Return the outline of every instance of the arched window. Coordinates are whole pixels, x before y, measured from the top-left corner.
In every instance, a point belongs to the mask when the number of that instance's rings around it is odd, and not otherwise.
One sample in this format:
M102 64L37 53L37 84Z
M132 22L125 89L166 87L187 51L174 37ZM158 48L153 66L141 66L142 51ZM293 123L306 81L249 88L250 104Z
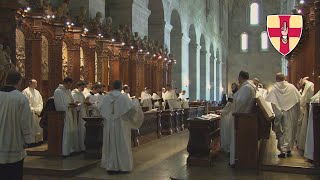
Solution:
M268 48L268 36L266 31L265 31L261 33L261 50L267 50Z
M259 23L259 4L257 3L252 3L250 6L250 24L253 25L258 25Z
M241 34L241 50L243 51L247 51L248 49L248 34L244 32L244 33Z

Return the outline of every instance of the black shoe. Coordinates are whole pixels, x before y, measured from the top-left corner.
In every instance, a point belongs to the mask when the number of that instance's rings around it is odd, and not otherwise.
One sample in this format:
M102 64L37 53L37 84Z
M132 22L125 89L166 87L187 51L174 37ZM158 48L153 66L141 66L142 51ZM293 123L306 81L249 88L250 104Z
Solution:
M111 175L119 174L119 171L107 171L108 174Z
M291 151L287 151L287 157L291 157L292 156Z
M278 158L286 158L286 154L284 153L282 153L278 155Z

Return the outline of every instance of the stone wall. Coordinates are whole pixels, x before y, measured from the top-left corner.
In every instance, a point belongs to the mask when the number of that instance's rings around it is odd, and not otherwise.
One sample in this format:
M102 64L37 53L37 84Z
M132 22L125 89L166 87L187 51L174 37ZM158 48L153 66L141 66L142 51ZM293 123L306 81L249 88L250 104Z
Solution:
M268 0L261 0L259 4L260 10L260 14L259 25L255 26L250 25L250 16L249 7L252 2L248 0L237 0L233 5L230 15L229 28L230 26L229 35L229 44L228 67L227 75L228 77L228 83L229 91L232 83L237 81L238 74L241 70L245 70L249 72L251 78L257 77L268 89L275 81L275 74L281 71L281 55L274 48L269 41L269 45L268 50L264 51L261 50L261 38L260 36L263 31L266 31L266 16L273 14L279 14L281 5L280 0L273 0L273 4ZM243 32L245 32L249 35L248 42L248 52L241 52L240 41L240 37Z

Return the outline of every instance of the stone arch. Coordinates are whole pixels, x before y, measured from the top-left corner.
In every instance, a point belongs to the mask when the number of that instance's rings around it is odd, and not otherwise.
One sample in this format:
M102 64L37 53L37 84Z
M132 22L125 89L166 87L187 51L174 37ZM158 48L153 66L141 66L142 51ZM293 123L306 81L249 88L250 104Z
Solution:
M181 90L182 86L182 61L181 57L182 53L182 36L181 21L180 16L177 10L173 10L171 16L171 24L173 27L170 34L170 55L171 53L176 61L176 64L173 65L172 70L172 78L173 82L172 83L174 87L178 88L178 90Z
M158 41L161 45L164 45L164 33L165 25L164 14L164 10L162 0L151 0L148 5L151 12L151 13L148 19L148 35L150 39Z
M221 62L219 49L217 47L216 54L216 88L215 86L216 90L216 99L217 101L221 100L222 94L221 95L222 91L221 78Z
M215 100L215 87L216 89L215 80L215 57L213 44L211 42L210 49L210 55L211 53L209 61L210 67L210 100Z
M201 100L205 100L206 98L207 87L206 86L206 53L207 53L206 49L206 45L205 38L203 34L201 34L200 41L200 47L201 45L200 54L200 98Z
M191 101L197 99L197 40L195 27L192 23L189 28L189 36L190 40L189 47L189 96Z

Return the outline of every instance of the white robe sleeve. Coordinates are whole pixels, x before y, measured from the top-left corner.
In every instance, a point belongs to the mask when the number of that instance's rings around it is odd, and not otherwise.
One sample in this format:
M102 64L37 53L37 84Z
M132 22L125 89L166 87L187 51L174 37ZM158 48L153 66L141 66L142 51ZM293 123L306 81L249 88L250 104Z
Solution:
M55 107L57 111L65 111L65 113L68 109L68 107L65 103L65 99L64 92L63 92L60 90L56 90L54 93L54 101Z
M35 92L36 96L36 99L37 103L36 101L37 106L35 107L34 108L34 112L38 114L39 116L43 108L43 100L41 95L39 91L37 91Z
M134 105L127 113L122 116L123 120L128 121L132 129L133 128L137 128L141 127L141 126L144 121L144 114L140 106L140 105L139 101L135 99L133 102Z
M22 105L21 124L21 132L22 132L25 143L32 143L33 141L33 137L32 128L31 123L32 125L32 114L30 108L29 103L27 99L24 100L22 104L21 107Z
M245 112L246 107L247 107L250 100L250 98L254 98L255 97L251 97L251 90L247 87L243 87L242 89L238 91L234 97L235 109L234 113L240 113Z

